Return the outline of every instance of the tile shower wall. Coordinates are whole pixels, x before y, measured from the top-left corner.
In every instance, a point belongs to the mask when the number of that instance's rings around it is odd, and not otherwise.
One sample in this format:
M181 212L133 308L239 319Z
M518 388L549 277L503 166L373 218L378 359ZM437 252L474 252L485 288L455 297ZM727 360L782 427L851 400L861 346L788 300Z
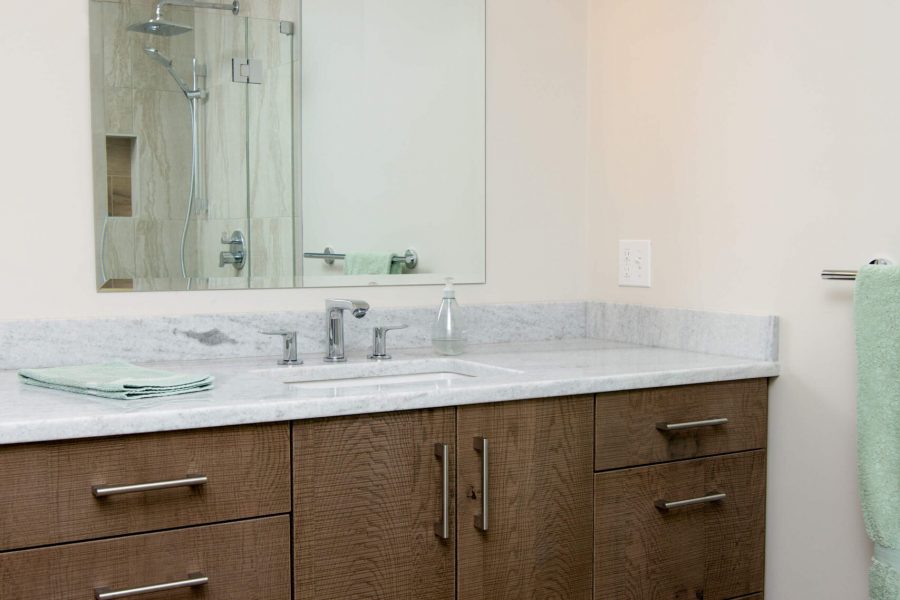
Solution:
M186 246L187 271L196 278L194 288L291 287L293 276L292 73L294 66L291 37L280 33L278 19L293 20L294 4L285 0L246 0L239 19L226 12L166 7L167 18L194 26L193 32L173 37L152 37L127 31L128 25L149 18L156 0L95 0L92 4L92 27L101 34L91 51L102 56L102 76L93 80L93 92L105 101L94 117L95 136L135 136L137 157L132 217L97 219L98 232L104 230L103 267L107 279L135 279L135 290L184 289L186 282L181 278L180 245L189 192L191 153L190 113L184 96L166 71L143 54L148 41L172 59L185 81L191 80L191 61L195 55L208 65L206 86L211 95L200 107L201 149L201 178ZM218 267L221 233L241 229L250 240L250 268L237 272L232 266ZM248 56L265 61L264 85L245 86L232 83L231 58ZM105 156L95 156L96 203L107 196ZM248 185L252 191L248 210Z

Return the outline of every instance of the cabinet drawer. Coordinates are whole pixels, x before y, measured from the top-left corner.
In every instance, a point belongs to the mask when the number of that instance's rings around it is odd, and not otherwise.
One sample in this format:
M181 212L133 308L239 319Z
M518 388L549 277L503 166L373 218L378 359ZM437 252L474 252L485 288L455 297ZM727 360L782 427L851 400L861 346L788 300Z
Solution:
M185 600L193 598L208 600L291 600L290 521L288 515L268 518L66 545L0 554L0 598L7 600L92 600L97 590L116 592L154 585L182 583L186 586L148 595L157 600ZM187 580L193 578L196 587L187 587ZM204 584L201 577L209 578Z
M291 506L289 425L275 424L152 434L87 440L0 447L0 550L6 550L290 512ZM118 486L184 480L189 474L206 476L206 483L146 491L108 490L112 495L97 497L93 486Z
M763 450L596 474L594 482L595 521L594 586L596 600L646 600L684 598L711 600L723 600L755 593L763 589L764 555L766 454ZM660 504L708 497L724 493L724 498L717 501L665 508Z
M602 394L596 396L595 453L595 467L597 471L755 449L765 448L767 431L767 379L748 380Z

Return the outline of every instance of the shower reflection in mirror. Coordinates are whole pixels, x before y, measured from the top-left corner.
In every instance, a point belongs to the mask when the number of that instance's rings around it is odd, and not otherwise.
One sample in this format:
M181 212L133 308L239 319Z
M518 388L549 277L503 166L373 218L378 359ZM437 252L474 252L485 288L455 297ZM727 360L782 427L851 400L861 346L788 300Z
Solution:
M364 3L329 0L243 0L231 3L184 0L85 0L90 7L93 158L95 186L96 284L101 291L134 291L440 284L449 276L459 283L485 282L485 0L372 0ZM317 258L329 246L342 255L337 261Z

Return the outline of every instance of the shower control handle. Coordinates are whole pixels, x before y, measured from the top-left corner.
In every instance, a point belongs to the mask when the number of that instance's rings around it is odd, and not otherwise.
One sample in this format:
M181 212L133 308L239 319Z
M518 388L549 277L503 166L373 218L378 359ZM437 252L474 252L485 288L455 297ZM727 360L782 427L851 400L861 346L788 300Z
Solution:
M223 267L227 264L233 265L235 269L240 270L244 268L247 258L246 239L242 231L236 230L229 235L227 232L222 234L221 243L229 246L229 250L220 252L219 259L219 266Z

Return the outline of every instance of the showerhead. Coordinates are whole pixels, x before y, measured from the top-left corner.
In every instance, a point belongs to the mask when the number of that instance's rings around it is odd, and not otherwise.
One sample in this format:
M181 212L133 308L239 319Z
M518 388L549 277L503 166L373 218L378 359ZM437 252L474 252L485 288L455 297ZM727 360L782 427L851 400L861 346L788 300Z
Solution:
M198 92L202 92L202 90L191 90L187 84L176 72L173 65L173 60L160 53L156 48L150 47L144 47L144 53L164 67L175 81L184 94L190 98L192 93Z
M129 31L167 37L179 35L192 31L192 27L164 20L165 19L155 17L147 21L133 24L128 27Z
M173 65L173 61L164 55L159 52L156 48L150 47L145 47L144 51L147 55L163 66L167 69L171 69Z

